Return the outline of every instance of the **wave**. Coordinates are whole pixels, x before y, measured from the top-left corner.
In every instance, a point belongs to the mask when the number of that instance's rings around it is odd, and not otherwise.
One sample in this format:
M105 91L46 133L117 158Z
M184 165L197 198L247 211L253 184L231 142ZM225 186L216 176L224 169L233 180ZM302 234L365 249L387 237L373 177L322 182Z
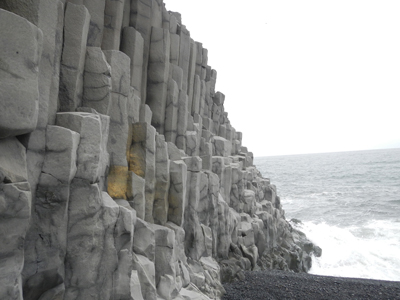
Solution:
M365 278L374 279L396 281L400 281L400 224L396 222L378 220L374 220L361 227L341 227L324 223L305 222L299 225L301 230L314 242L322 248L323 252L321 258L313 258L313 265L310 271L311 274L345 277Z
M394 150L368 151L267 158L258 162L264 175L270 178L277 187L286 216L304 221L303 230L316 243L323 248L323 254L321 258L314 259L314 266L311 271L316 274L393 280L400 281L400 219L399 215L400 207L399 195L400 191L400 149Z

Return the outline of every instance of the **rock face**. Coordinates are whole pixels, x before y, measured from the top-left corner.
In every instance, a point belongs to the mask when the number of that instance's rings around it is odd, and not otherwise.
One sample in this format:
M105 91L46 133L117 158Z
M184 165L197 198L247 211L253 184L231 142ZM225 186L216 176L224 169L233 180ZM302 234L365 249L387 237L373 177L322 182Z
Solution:
M5 10L0 10L0 39L1 43L0 64L0 89L2 93L0 104L0 138L4 138L24 134L33 131L37 126L39 107L39 91L38 87L39 77L39 66L41 55L43 40L43 36L42 31L27 20Z
M217 73L207 63L208 50L190 37L190 32L182 23L180 14L167 11L162 0L105 0L99 1L77 0L46 0L18 1L5 0L0 2L0 300L94 299L134 300L147 299L219 299L225 290L220 283L243 277L243 270L274 268L303 272L311 268L311 253L320 254L320 250L286 222L276 189L253 165L253 154L242 146L242 134L232 126L224 109L225 94L215 91Z

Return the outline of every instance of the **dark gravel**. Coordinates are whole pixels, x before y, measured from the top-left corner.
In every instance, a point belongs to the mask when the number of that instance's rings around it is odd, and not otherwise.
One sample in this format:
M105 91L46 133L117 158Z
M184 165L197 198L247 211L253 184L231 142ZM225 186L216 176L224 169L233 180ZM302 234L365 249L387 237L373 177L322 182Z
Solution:
M267 271L245 272L245 280L235 282L231 284L225 284L226 294L221 298L224 300L273 300L289 299L310 300L322 299L332 300L344 300L349 299L353 300L380 299L387 299L391 300L400 299L400 282L374 280L323 276L311 275L303 273L294 273L273 270Z

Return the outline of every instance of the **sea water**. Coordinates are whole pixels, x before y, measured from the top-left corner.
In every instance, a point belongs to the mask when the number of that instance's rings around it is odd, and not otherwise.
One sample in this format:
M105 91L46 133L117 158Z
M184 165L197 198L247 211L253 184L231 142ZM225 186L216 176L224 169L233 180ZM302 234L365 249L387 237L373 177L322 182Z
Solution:
M312 274L400 281L400 149L375 150L301 155L256 157L254 163L265 177L277 186L287 221L294 218L302 221L300 228L310 239L323 249L321 258L313 258L313 265L310 272Z

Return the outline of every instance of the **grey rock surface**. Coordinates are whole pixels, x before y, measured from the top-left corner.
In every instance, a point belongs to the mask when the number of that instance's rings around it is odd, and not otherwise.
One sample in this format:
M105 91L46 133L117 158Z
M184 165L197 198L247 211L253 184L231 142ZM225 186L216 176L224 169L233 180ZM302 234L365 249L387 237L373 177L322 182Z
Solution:
M82 105L85 107L89 107L94 109L99 113L109 115L111 103L111 90L112 86L111 81L111 68L107 61L100 47L88 47L87 46L83 79L83 94Z
M64 40L61 60L60 81L59 97L60 105L60 111L68 112L69 111L74 111L77 107L81 106L83 89L83 77L85 62L87 42L90 22L90 15L86 7L82 5L76 5L70 2L66 5L64 23Z
M169 65L170 36L168 30L156 27L152 27L151 36L149 55L148 78L146 103L150 108L153 114L152 119L152 124L160 134L164 134L165 130L165 116L167 96L168 87Z
M102 38L101 48L105 50L119 50L121 39L121 34L124 12L125 3L130 1L118 0L105 0L104 15L104 25L103 29Z
M121 51L130 57L131 61L131 65L130 69L131 75L131 86L140 93L142 86L143 58L144 44L144 40L140 33L133 27L126 27L122 29Z
M179 13L168 11L162 0L30 0L2 0L0 7L0 52L0 248L0 299L36 300L99 299L132 300L175 299L220 299L225 291L221 283L244 278L243 270L276 269L305 272L311 268L311 255L321 255L321 250L287 222L276 187L267 178L263 178L253 163L253 155L242 143L242 134L233 127L225 110L225 94L216 91L217 72L208 65L208 50L192 38Z
M156 134L156 160L155 185L154 198L153 213L154 223L161 225L165 225L168 220L168 212L169 208L168 199L168 194L170 186L170 161L168 157L168 153L167 144L163 135Z
M56 125L67 128L80 134L80 141L77 152L77 168L76 177L90 181L92 183L98 182L101 176L108 164L108 153L104 146L108 138L108 130L105 134L103 131L104 123L106 123L106 129L110 118L101 118L99 115L95 114L77 112L75 113L57 113Z
M1 38L0 65L0 89L1 93L0 100L0 138L15 136L31 132L36 128L38 119L39 109L39 66L41 58L43 39L42 31L37 27L23 18L0 8L0 34Z
M103 38L104 23L105 15L105 8L106 0L99 0L95 1L89 0L81 0L83 5L87 8L90 15L90 21L88 34L87 39L87 46L97 47L101 47Z
M21 272L24 265L24 242L25 236L29 228L29 224L31 207L31 192L29 183L27 181L27 170L25 149L21 143L14 137L0 140L0 148L3 159L0 159L0 224L2 229L0 233L0 239L2 242L2 246L0 250L0 264L2 271L0 277L0 297L3 299L22 299L22 283Z
M156 162L156 144L155 139L156 133L154 127L147 123L143 122L139 122L134 124L132 135L132 144L130 148L129 165L129 170L134 172L137 175L145 179L145 220L149 222L153 223L154 188L155 186Z
M165 124L164 133L166 141L169 142L175 143L177 137L178 115L178 109L179 91L177 83L171 78L168 83L167 96L166 102L165 119Z
M119 212L119 206L108 196L103 196L99 188L98 184L92 184L88 181L83 179L74 179L71 184L71 192L68 213L68 233L67 237L68 241L65 262L65 285L66 287L64 299L109 299L112 291L112 275L117 266L118 260L117 252L114 245L114 229ZM83 238L86 242L82 243Z

